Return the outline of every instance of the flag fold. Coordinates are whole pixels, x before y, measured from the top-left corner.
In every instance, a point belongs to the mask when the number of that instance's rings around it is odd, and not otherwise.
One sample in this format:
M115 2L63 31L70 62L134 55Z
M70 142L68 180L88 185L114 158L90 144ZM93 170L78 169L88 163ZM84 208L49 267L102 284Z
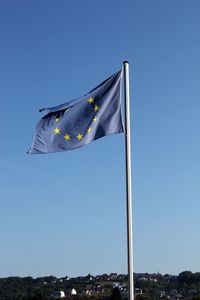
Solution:
M113 134L124 132L121 109L121 92L122 70L120 70L99 85L84 96L60 105L50 108L42 109L48 112L38 123L36 127L31 148L29 149L28 153L33 154L37 154L57 152L72 150L83 146L101 137Z

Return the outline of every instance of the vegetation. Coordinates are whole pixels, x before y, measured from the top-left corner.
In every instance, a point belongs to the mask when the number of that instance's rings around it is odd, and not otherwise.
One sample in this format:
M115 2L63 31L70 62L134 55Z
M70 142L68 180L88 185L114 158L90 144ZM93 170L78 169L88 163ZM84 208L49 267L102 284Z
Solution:
M110 297L110 300L122 300L122 298L119 288L115 287L117 288L114 288L112 293Z
M89 274L88 276L69 279L68 277L59 279L53 276L38 278L34 279L31 277L19 278L21 277L12 277L0 279L0 300L49 300L53 291L64 291L67 296L66 299L71 300L86 300L94 299L99 300L103 299L110 300L118 300L127 299L127 275L121 276L114 280L107 276L93 277ZM156 274L135 274L135 299L138 300L177 299L177 295L181 295L180 299L195 300L200 300L200 273L194 273L187 271L181 273L177 276ZM71 296L69 291L76 288L77 295ZM86 291L89 291L87 295Z

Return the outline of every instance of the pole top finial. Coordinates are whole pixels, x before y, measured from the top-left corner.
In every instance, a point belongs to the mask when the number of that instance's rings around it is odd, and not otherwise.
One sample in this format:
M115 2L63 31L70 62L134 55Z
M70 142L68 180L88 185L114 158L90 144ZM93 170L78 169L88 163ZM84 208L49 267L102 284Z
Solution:
M123 64L127 63L128 64L130 63L127 61L123 61Z

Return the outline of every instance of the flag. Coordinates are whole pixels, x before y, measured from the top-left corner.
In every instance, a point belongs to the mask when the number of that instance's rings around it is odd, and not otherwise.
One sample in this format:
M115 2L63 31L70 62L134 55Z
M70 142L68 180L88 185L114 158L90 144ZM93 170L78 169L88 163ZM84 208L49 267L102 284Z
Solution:
M97 139L108 135L120 133L124 131L121 109L121 92L122 70L120 70L99 85L84 96L55 107L47 108L41 110L47 110L48 112L37 124L34 135L32 145L27 153L34 154L39 154L57 152L72 150L83 146Z

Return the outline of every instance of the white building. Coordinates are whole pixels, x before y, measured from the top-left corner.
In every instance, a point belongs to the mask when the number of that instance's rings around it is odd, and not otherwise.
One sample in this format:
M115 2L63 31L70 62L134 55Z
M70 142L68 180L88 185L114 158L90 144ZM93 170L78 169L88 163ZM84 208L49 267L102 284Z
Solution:
M73 288L71 291L71 295L76 295L77 293L77 291Z
M53 299L61 299L65 297L65 295L64 291L55 291L49 296Z

